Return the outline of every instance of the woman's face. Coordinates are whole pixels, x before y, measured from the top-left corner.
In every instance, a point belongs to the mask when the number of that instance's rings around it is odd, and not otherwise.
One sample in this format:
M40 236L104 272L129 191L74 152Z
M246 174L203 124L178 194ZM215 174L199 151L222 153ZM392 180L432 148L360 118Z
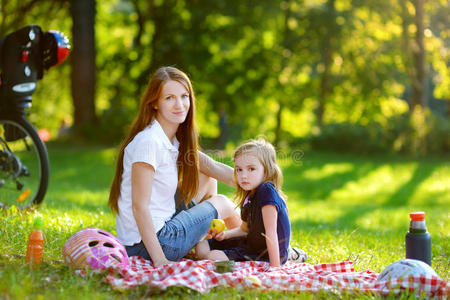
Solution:
M157 111L156 118L161 125L178 125L184 122L189 111L190 105L190 98L189 93L185 87L180 83L176 81L170 80L163 85L162 90L157 102L154 106Z
M245 153L238 155L235 159L235 171L237 180L239 185L243 190L247 191L251 191L255 189L263 182L264 178L264 167L256 156L250 153Z

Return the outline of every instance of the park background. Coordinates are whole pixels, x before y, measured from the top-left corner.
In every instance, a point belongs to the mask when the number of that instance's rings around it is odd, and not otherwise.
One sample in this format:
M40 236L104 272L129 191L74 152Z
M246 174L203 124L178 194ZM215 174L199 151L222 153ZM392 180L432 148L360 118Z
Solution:
M139 101L152 72L161 65L173 65L187 72L192 79L197 98L197 119L202 149L231 166L230 151L244 140L262 135L276 145L285 180L284 191L287 195L293 231L292 243L308 251L310 264L353 260L357 271L369 270L380 272L389 264L404 257L404 237L409 225L409 211L424 210L427 214L427 225L432 237L432 266L443 279L449 280L450 172L450 8L447 0L397 0L321 0L288 1L156 0L103 1L85 0L0 0L0 37L26 24L39 24L43 30L55 29L65 32L73 47L67 62L48 71L38 85L28 117L37 128L50 130L51 138L47 143L51 168L49 188L41 207L25 211L10 210L0 212L0 298L76 298L116 299L139 297L181 298L202 296L185 289L156 292L143 289L127 292L114 291L97 276L82 279L61 263L61 249L65 241L83 227L97 227L115 233L115 218L106 204L115 163L117 147L136 113ZM35 216L44 217L46 242L43 267L32 272L24 263L27 239ZM299 298L299 294L259 294L257 290L243 292L223 289L209 294L204 298ZM233 197L233 189L219 184L219 191ZM338 292L321 297L355 298Z
M48 129L53 139L57 139L59 129L72 128L65 141L117 145L126 132L136 113L139 101L151 74L160 66L173 65L185 71L192 79L197 98L197 120L203 147L209 149L231 149L241 141L263 134L280 149L321 149L360 153L394 152L418 155L450 153L450 25L450 9L447 0L422 1L294 0L285 1L157 0L150 1L126 0L95 1L91 0L63 1L1 0L0 36L30 23L41 25L43 30L56 29L66 33L73 49L66 63L49 71L38 85L29 118L39 129Z

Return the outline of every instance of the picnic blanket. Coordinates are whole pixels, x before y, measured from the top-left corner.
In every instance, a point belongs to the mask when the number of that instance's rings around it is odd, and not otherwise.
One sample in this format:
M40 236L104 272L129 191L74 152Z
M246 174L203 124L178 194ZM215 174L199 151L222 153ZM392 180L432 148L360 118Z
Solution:
M105 280L115 288L122 290L144 285L152 289L166 289L171 286L184 286L202 293L209 291L215 287L224 286L244 289L249 288L257 288L263 291L273 290L286 291L306 291L313 292L324 291L336 293L345 292L387 294L396 294L406 291L410 291L423 296L441 298L447 297L450 290L450 284L438 277L432 276L415 276L388 281L377 282L378 274L370 271L355 272L353 262L349 261L313 265L305 263L298 263L288 262L283 267L273 268L266 262L249 261L245 262L236 262L233 271L228 273L217 273L213 261L208 260L198 261L184 259L175 264L153 267L150 262L139 257L130 257L130 269L115 270L109 273Z

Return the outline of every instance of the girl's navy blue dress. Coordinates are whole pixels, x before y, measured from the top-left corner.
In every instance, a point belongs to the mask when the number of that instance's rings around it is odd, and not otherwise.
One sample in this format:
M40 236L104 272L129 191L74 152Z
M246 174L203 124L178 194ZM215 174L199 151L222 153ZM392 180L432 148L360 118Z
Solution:
M266 205L272 205L276 207L278 215L277 220L277 230L281 264L286 263L288 256L288 248L290 243L291 227L286 204L277 191L273 184L268 182L263 182L249 198L247 203L241 208L241 217L243 221L247 222L249 230L247 237L234 238L221 241L213 239L208 240L211 249L222 250L230 260L239 261L269 261L265 235L265 230L262 215L262 207Z

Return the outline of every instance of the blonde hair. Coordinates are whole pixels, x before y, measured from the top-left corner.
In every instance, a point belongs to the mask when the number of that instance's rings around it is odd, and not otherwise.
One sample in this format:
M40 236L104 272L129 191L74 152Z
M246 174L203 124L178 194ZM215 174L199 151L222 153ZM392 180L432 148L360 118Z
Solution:
M178 128L176 133L176 137L179 142L179 153L177 162L178 172L178 180L181 193L184 197L185 204L189 203L196 194L198 189L199 181L198 175L199 171L198 152L198 134L195 122L195 95L190 81L187 75L179 69L172 67L161 67L153 74L141 99L138 115L132 124L129 132L127 136L120 145L115 174L111 187L108 204L115 213L119 214L118 203L122 178L124 151L126 147L133 139L137 134L150 124L156 116L156 110L153 105L159 100L163 85L169 81L176 81L183 85L189 93L190 103L190 107L185 120Z
M283 200L286 202L287 198L285 194L282 192L283 176L280 168L277 163L275 147L264 139L260 138L251 140L241 145L236 149L233 158L234 162L238 156L246 154L254 155L261 163L264 169L264 177L263 182L269 182L273 184ZM241 208L249 192L243 189L237 184L235 199L239 206ZM236 169L234 169L234 174L235 182L237 183Z

